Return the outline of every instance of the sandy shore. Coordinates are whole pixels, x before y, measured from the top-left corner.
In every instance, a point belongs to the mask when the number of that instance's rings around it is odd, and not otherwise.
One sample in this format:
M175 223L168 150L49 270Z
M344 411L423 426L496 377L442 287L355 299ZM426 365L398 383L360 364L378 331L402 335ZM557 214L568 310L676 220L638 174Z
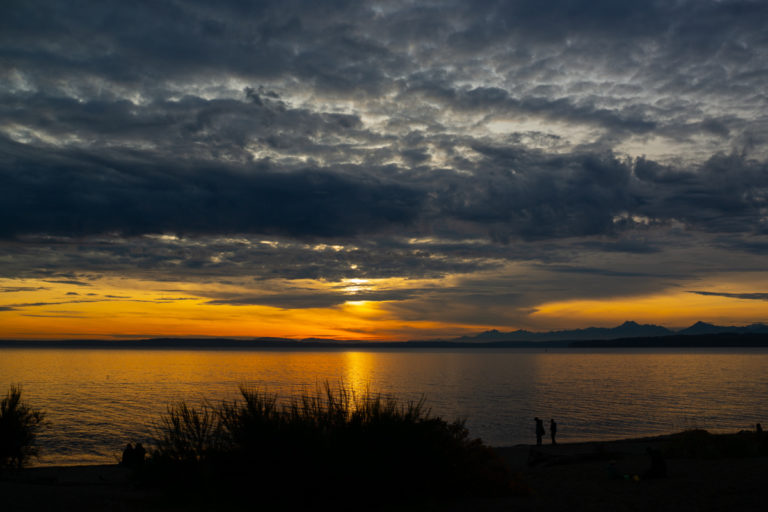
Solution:
M670 458L666 460L668 476L662 479L637 479L651 466L646 447L663 449L670 439L662 437L608 442L566 443L557 445L501 447L495 449L514 472L517 495L501 498L447 502L436 496L433 502L384 508L385 510L496 511L557 511L561 510L610 511L738 511L764 510L768 501L768 457L704 459ZM0 481L0 494L6 511L71 510L93 511L183 510L163 498L160 493L138 487L131 480L129 471L117 465L99 466L43 467L26 469L16 476L5 475Z
M646 448L650 447L663 450L668 438L651 438L600 443L578 443L538 447L521 446L496 449L529 490L529 495L506 499L476 510L501 510L546 511L569 510L608 511L738 511L766 510L768 499L768 457L707 459L666 458L667 477L662 479L642 479L643 474L652 466Z

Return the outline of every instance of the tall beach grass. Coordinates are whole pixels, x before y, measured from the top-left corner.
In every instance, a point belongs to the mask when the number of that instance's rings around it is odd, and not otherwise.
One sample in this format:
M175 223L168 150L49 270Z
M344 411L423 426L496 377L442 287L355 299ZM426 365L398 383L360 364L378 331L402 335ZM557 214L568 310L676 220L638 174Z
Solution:
M342 383L325 385L283 400L268 391L241 387L239 400L193 406L182 402L171 406L159 422L157 443L143 472L148 481L193 488L210 495L270 502L331 500L335 503L374 499L379 502L434 496L497 495L509 491L510 475L502 461L478 439L472 439L462 420L448 421L432 415L424 400L403 402L393 397L371 392L356 393Z

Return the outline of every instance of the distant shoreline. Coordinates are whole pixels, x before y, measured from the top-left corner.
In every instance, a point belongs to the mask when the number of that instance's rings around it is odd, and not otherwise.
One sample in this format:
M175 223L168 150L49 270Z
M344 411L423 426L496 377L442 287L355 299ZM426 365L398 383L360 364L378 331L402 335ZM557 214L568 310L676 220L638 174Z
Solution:
M227 349L256 349L299 350L332 349L344 350L353 349L490 349L509 348L532 349L565 348L768 348L768 333L721 333L698 335L694 334L623 338L608 340L499 341L477 342L436 340L432 341L408 341L400 342L321 340L315 339L301 340L266 338L243 339L221 338L162 338L119 340L96 339L92 340L38 340L0 339L0 348L49 348L148 349L204 349L208 350Z

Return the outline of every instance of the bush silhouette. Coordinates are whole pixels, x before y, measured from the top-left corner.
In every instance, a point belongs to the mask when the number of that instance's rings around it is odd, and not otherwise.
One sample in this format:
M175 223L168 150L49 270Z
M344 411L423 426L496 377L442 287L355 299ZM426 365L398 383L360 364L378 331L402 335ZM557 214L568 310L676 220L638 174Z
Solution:
M691 429L673 435L665 449L667 457L678 457L702 459L714 459L764 456L768 455L768 443L758 433L745 431L734 434L714 434L702 429Z
M333 387L327 383L312 393L305 393L281 403L277 396L264 391L241 388L242 400L214 405L206 403L194 408L182 403L171 406L160 422L157 445L144 472L149 480L171 480L188 490L192 481L198 492L208 488L210 496L218 500L222 495L234 500L250 499L257 493L262 501L290 501L308 503L327 500L361 504L360 499L373 496L380 502L417 497L503 494L510 490L510 476L504 463L481 440L471 439L463 421L447 422L430 414L423 401L405 402L370 392L357 395L342 384Z
M0 402L0 468L7 467L13 467L20 470L30 457L37 455L37 448L35 444L37 432L43 424L44 414L41 410L32 409L22 402L22 388L17 385L11 385L7 394Z

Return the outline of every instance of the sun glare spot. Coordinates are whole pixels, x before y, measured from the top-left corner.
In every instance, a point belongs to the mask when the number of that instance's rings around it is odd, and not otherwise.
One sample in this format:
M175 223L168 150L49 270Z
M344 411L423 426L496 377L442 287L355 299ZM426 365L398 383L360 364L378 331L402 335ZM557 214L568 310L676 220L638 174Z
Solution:
M159 235L155 234L145 234L143 238L148 238L153 240L157 240L165 242L177 242L183 239L178 236L173 234L163 234Z
M340 245L317 244L311 247L312 251L322 252L327 250L331 250L335 252L339 252L344 250L344 246Z
M621 214L613 216L612 221L615 224L623 222L630 221L635 224L638 224L648 226L655 220L647 216L639 215L632 215L627 212L620 213Z

